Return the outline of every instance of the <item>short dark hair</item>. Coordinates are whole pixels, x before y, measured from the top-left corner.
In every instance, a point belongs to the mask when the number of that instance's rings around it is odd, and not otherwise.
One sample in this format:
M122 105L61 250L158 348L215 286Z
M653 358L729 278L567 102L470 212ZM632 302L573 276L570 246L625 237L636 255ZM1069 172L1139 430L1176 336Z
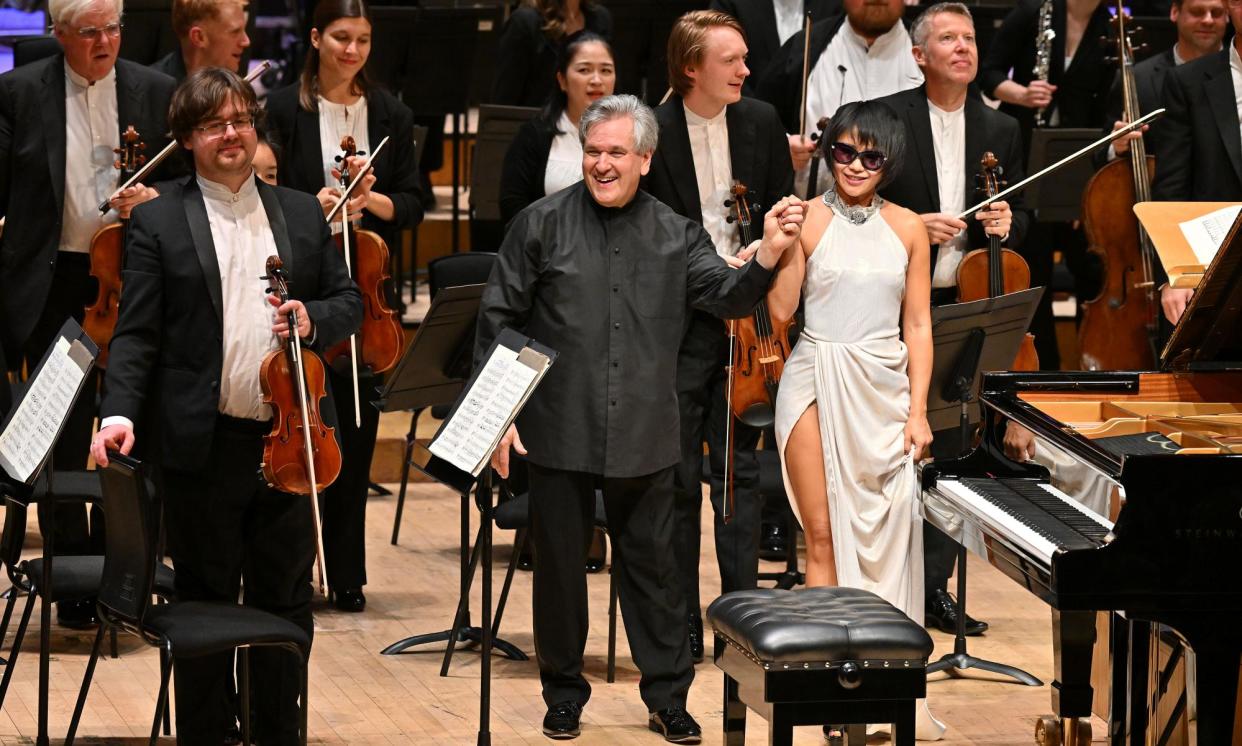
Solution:
M236 100L258 121L263 113L258 104L256 95L251 85L235 72L219 67L206 67L192 73L175 91L169 107L168 120L172 135L180 143L188 140L196 127L211 117L229 100Z
M827 147L838 141L842 135L850 135L860 148L871 148L883 152L887 157L881 172L881 177L877 189L883 189L900 172L905 150L905 127L890 107L878 101L858 101L841 106L833 116L824 137Z

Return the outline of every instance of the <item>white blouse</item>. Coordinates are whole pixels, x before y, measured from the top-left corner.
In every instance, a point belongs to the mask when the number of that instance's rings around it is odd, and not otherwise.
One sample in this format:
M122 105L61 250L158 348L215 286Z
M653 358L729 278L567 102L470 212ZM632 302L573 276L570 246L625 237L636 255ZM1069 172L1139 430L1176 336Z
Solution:
M569 120L568 112L563 112L557 122L558 133L554 136L545 169L544 180L544 194L549 195L575 184L583 179L583 152L577 125Z

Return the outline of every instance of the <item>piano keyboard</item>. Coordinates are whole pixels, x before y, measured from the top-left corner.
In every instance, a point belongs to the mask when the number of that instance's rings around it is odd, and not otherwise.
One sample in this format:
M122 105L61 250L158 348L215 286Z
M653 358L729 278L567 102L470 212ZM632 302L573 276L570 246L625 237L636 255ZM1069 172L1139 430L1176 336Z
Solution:
M933 490L935 494L980 527L985 533L1008 541L1034 558L1050 566L1052 557L1058 550L1083 549L1101 546L1113 524L1049 484L1020 479L963 478L959 480L938 479Z

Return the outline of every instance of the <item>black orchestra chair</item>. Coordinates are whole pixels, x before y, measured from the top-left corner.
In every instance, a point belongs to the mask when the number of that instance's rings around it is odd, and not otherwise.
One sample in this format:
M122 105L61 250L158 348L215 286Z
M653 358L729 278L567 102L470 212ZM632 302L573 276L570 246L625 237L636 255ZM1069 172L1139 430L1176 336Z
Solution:
M59 43L54 37L41 35L25 37L14 40L12 44L14 67L19 67L60 53L62 49Z
M48 500L47 479L40 478L31 492L8 488L4 490L5 512L3 528L0 538L0 557L11 585L0 628L0 646L5 639L18 596L25 594L27 598L0 685L0 705L4 703L34 606L36 597L45 603L90 599L98 595L104 568L104 557L97 555L74 556L56 555L52 564L50 594L42 587L44 564L43 557L21 560L29 507ZM52 499L57 502L98 502L101 498L98 475L90 471L56 471L53 476L54 495ZM173 595L173 571L161 564L155 579L154 593L167 599ZM116 640L112 639L112 657L116 658Z
M451 254L432 260L428 265L429 294L432 300L440 289L451 287L486 283L496 259L496 253L479 251ZM406 438L401 479L390 544L396 545L398 541L418 420L423 409L413 410ZM442 419L447 416L451 403L432 407L432 415Z
M237 650L241 669L240 688L243 742L249 743L249 648L263 646L281 648L298 657L302 667L301 714L301 743L306 744L309 637L301 628L287 620L261 610L226 602L175 602L153 606L151 598L158 574L159 509L148 492L140 462L111 453L108 467L99 470L104 511L108 518L105 561L97 603L101 621L65 742L70 745L75 738L106 629L115 627L134 634L160 651L161 683L149 743L156 744L161 716L166 705L170 673L177 660Z

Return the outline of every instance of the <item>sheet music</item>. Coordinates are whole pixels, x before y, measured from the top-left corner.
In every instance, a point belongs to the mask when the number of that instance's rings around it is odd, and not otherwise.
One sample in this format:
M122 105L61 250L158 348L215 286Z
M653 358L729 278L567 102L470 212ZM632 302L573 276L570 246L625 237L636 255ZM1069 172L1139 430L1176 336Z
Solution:
M90 355L80 343L60 337L0 437L0 464L11 478L24 482L38 470L51 449L89 366ZM87 364L83 364L82 355L85 351Z
M1238 214L1242 209L1242 205L1233 205L1178 224L1181 230L1198 261L1205 266L1210 265L1217 252L1224 241Z
M536 381L548 364L548 358L527 348L520 353L503 346L497 346L452 416L428 449L433 454L462 470L477 476L507 428L529 395ZM530 361L532 353L542 360L542 367L532 367L523 361Z

